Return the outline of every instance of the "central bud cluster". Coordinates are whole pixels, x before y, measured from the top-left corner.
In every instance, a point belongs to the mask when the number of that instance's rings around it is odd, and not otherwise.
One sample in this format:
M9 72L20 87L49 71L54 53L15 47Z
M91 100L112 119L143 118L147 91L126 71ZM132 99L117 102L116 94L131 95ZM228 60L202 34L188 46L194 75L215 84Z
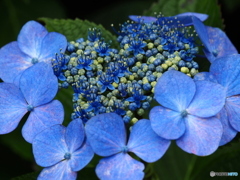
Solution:
M154 87L159 77L166 71L172 69L181 71L193 77L198 71L198 64L193 59L198 51L194 43L192 36L188 34L188 28L180 27L178 28L169 26L167 20L162 19L152 23L147 23L137 22L139 23L127 22L122 25L118 33L119 50L110 47L110 44L104 41L100 31L96 29L89 30L87 41L82 38L68 43L66 54L56 55L52 62L55 75L63 82L59 84L60 88L72 87L74 91L73 100L74 111L72 114L72 119L80 118L85 122L89 119L97 114L114 112L122 116L125 122L130 122L135 123L138 119L142 118L145 112L150 108L150 104L153 98Z

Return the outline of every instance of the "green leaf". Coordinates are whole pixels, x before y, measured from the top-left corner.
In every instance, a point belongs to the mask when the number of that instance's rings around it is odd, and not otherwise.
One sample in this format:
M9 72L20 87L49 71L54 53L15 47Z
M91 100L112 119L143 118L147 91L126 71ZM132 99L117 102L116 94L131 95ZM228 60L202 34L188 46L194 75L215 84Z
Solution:
M57 94L55 98L56 99L60 101L63 105L64 109L64 120L63 125L67 126L68 124L71 120L71 115L73 112L73 105L72 101L73 95L73 91L71 87L67 88L69 89L61 89Z
M58 32L66 36L66 37L68 41L72 41L77 39L80 38L87 38L89 28L95 28L93 27L100 29L102 33L102 37L104 38L106 42L112 42L111 45L116 48L118 47L118 42L117 44L116 36L112 34L101 25L98 25L92 22L90 22L86 20L81 20L77 18L75 20L69 19L58 19L44 18L45 17L37 19L41 22L45 23L45 25L48 30L49 31L53 31Z
M221 16L220 8L217 2L217 0L170 0L160 0L156 3L153 3L153 4L149 10L144 11L143 15L150 16L154 16L155 11L158 14L160 12L165 16L172 16L176 15L180 13L189 12L195 12L207 14L209 15L209 17L205 22L205 24L210 26L217 27L223 29L223 22Z

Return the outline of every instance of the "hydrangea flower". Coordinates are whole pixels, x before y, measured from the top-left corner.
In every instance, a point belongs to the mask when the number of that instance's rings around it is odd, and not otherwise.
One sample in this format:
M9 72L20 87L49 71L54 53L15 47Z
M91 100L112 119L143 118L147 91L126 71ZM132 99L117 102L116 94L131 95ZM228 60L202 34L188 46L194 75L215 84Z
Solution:
M206 57L211 63L217 58L222 57L228 55L234 54L238 54L238 52L237 50L227 36L221 29L208 26L206 26L196 17L192 17L193 24L198 35L204 47L203 51Z
M221 120L223 127L223 134L219 145L223 145L229 142L236 136L237 132L240 132L240 106L239 108L240 102L240 54L237 55L230 55L215 59L211 65L209 72L202 72L198 74L194 78L195 81L201 80L206 80L219 83L223 86L226 92L225 101L225 105L222 109L216 116Z
M174 25L181 24L185 26L189 26L193 24L192 19L192 17L196 17L200 19L201 21L205 21L208 17L208 15L206 14L191 12L185 12L187 13L182 13L174 16L166 17L162 17L158 18L150 16L144 16L130 15L129 18L134 21L136 22L140 22L149 23L163 20L164 19L168 19L172 21L171 24L169 21L169 25Z
M65 127L62 125L55 125L48 128L44 130L35 137L32 144L33 146L33 153L37 164L43 167L45 167L38 176L38 180L54 179L61 180L75 180L77 177L77 172L86 166L90 161L93 158L94 154L90 146L87 142L85 138L84 126L81 119L77 119L72 121L71 121L67 127Z
M52 67L48 64L42 62L34 65L27 69L23 72L19 82L19 87L12 83L0 83L0 95L1 99L0 104L0 134L5 134L10 132L14 130L24 115L28 112L30 113L27 120L22 129L22 134L26 141L31 143L35 135L44 129L48 127L53 125L62 123L64 115L63 105L57 100L53 100L58 90L58 82L57 78L53 73Z
M19 75L26 69L38 62L45 62L51 64L51 59L54 59L56 53L60 53L60 51L64 52L67 45L67 41L64 35L54 32L48 32L42 25L35 21L28 21L22 28L18 36L17 41L12 42L8 44L1 48L0 53L0 66L3 67L0 72L0 77L4 82L8 82L12 83L15 78Z
M152 130L150 125L150 121L145 119L139 120L132 128L130 133L128 142L126 142L127 136L125 126L122 117L114 113L107 113L93 116L86 124L85 128L87 137L92 148L95 153L101 156L105 156L100 161L95 170L97 175L101 179L108 180L113 179L117 180L128 179L138 180L139 179L143 179L144 175L143 171L144 165L140 162L132 158L128 153L133 152L134 153L143 160L147 162L153 162L161 158L170 145L170 141L164 139L160 137Z
M225 92L223 87L216 83L205 81L198 81L194 82L190 77L176 70L169 70L160 77L155 87L154 99L162 106L156 106L150 110L150 119L153 130L161 137L171 140L176 140L177 145L186 152L202 156L211 154L218 148L222 133L222 125L219 119L214 117L221 109L224 105L225 99Z

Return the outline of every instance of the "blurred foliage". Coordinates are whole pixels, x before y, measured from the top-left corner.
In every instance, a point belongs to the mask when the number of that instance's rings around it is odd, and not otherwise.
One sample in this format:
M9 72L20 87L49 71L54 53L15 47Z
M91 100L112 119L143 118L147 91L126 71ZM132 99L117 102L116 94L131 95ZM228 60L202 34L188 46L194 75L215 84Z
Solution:
M49 31L57 31L66 35L70 41L82 36L86 37L88 28L96 25L103 30L104 36L107 40L113 40L116 35L110 24L114 24L114 28L118 29L117 25L122 23L128 19L128 15L149 15L153 16L155 12L161 12L166 16L170 16L187 11L204 13L209 14L209 18L206 22L207 25L224 28L221 12L221 8L226 8L225 10L230 12L240 6L240 1L210 0L126 0L110 2L106 1L97 2L104 5L100 6L96 5L95 8L91 1L86 1L87 5L76 6L71 0L61 0L63 1L53 0L49 1L45 0L0 0L0 12L2 28L0 30L0 47L12 41L16 40L21 27L29 20L37 20L46 25ZM199 157L185 152L176 146L174 141L166 153L157 163L146 164L146 180L152 180L156 179L166 180L171 179L182 180L197 180L210 178L210 171L238 172L240 157L240 151L239 134L232 142L219 148L216 152L209 156L205 157ZM35 163L33 157L30 143L25 142L21 135L21 129L26 119L26 115L16 130L9 134L0 136L0 144L5 146L10 150L6 158L1 158L0 179L9 179L13 177L20 176L11 180L29 180L36 179L40 169ZM62 102L65 110L65 118L64 125L68 125L72 111L72 89L62 89L58 94L56 98ZM78 179L84 179L93 180L97 179L95 172L93 167L88 166L79 172ZM28 166L28 171L23 169L20 159L28 163L23 166ZM18 176L28 172L31 174ZM36 171L34 174L29 172Z

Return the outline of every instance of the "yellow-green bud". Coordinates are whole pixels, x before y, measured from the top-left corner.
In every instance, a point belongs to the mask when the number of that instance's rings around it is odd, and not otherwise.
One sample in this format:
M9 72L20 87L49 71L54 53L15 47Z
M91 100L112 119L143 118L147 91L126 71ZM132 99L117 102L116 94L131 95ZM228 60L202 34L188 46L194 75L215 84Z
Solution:
M189 73L189 69L186 67L181 67L181 72L185 73L185 74Z

